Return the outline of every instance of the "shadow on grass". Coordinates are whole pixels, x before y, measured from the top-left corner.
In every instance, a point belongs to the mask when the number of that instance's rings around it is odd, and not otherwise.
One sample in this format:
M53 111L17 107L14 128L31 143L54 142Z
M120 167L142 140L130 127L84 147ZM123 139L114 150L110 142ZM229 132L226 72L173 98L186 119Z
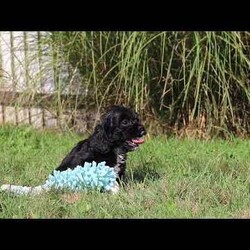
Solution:
M127 182L136 182L138 183L145 182L145 180L156 180L160 178L160 173L155 168L147 166L138 166L138 167L132 170L127 172L127 177L126 175Z

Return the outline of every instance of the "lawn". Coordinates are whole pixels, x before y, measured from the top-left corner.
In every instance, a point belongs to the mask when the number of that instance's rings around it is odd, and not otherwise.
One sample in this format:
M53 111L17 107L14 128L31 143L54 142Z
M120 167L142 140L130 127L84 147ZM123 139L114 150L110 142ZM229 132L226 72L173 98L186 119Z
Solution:
M127 165L127 182L118 195L114 195L92 191L77 193L51 191L37 196L17 196L4 193L0 193L0 218L250 218L250 140L232 139L228 141L218 139L207 141L170 138L161 136L146 138L146 142L135 152L129 154ZM51 172L60 162L64 156L83 136L71 133L61 133L53 131L39 131L27 126L17 127L4 125L0 127L0 184L9 183L24 185L39 185L43 183Z

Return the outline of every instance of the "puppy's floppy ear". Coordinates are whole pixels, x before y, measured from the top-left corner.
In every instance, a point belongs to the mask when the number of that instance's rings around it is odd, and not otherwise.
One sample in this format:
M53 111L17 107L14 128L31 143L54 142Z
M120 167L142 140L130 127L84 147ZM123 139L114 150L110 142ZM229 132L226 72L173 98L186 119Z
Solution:
M108 153L110 151L110 147L106 140L104 140L104 133L106 134L102 125L98 124L95 128L94 130L95 140L91 140L90 142L90 146L96 149L94 150L96 151L103 154Z
M102 122L102 127L103 125L104 132L107 136L109 140L109 141L113 142L118 141L122 139L122 135L121 131L119 127L119 121L120 115L124 108L122 106L116 105L112 105L114 106L111 106L105 116L103 117Z
M115 127L114 121L114 117L110 114L112 113L110 112L104 117L103 122L103 127L106 134L108 138L111 138L112 136L113 131Z

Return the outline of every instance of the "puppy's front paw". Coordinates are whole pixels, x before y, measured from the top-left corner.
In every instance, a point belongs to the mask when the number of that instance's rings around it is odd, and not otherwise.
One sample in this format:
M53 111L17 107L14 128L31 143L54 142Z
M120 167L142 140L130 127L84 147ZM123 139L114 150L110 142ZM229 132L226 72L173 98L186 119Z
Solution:
M113 186L109 191L111 194L117 194L119 191L119 187L120 189L118 182L116 181Z

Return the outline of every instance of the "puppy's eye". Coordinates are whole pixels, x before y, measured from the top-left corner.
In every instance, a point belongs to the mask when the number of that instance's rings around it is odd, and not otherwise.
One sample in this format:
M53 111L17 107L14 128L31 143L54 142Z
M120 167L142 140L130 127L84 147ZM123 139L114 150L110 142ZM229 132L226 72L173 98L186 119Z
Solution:
M129 123L130 122L126 119L122 121L122 125L128 125Z

